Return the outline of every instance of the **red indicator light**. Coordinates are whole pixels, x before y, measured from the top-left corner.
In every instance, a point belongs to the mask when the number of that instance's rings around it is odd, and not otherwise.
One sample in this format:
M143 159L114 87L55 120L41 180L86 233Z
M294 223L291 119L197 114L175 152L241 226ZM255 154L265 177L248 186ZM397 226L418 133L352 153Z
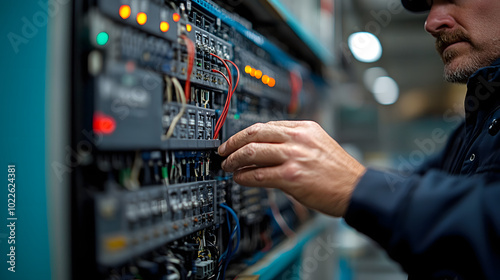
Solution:
M129 5L121 5L119 9L119 14L121 18L126 19L130 17L131 13L131 9Z
M172 17L174 22L179 22L180 18L180 15L178 13L174 13Z
M144 12L140 12L139 14L138 12L136 19L138 24L140 25L144 25L147 21L147 16Z
M169 29L169 24L167 22L163 21L160 24L160 30L163 32L167 32Z
M104 134L110 134L114 132L116 128L116 124L115 120L111 117L103 114L101 113L96 113L94 114L93 123L93 129L95 133Z

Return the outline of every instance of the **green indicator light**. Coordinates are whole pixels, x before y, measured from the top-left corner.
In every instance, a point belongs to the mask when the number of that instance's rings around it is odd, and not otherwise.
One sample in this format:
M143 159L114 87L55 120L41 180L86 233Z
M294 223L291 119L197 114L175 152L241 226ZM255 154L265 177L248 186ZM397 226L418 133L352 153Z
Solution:
M109 35L105 32L101 32L96 36L96 40L97 44L102 46L106 44L107 43L109 39Z
M234 117L235 120L239 120L240 119L240 115L239 114L235 114Z

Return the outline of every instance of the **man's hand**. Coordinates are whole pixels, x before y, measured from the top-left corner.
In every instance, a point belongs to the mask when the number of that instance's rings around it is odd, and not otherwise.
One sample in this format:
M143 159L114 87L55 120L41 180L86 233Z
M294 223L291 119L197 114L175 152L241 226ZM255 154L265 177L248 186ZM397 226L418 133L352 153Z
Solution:
M333 216L343 216L348 206L353 189L367 169L343 150L317 123L309 121L278 121L280 122L259 123L237 133L219 147L218 151L221 156L229 156L222 163L222 168L228 172L234 172L234 179L238 184L255 187L277 188L291 195L304 205L308 207Z

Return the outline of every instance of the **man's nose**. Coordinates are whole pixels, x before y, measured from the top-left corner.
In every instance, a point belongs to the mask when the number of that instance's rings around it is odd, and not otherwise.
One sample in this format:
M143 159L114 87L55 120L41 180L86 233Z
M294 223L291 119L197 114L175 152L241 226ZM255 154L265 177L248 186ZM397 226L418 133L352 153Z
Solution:
M448 29L452 29L456 26L456 22L451 13L452 4L448 2L444 3L440 1L434 1L430 10L426 21L424 26L426 31L435 37L444 30Z

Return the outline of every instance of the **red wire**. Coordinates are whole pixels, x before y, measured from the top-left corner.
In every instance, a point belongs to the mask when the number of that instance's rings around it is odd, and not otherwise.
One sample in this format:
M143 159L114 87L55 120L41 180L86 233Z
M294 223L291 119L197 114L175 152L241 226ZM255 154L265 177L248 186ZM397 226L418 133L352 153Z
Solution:
M232 93L234 93L238 85L240 77L240 71L236 64L233 62L229 60L225 59L225 61L230 63L236 68L237 72L237 80L235 85L232 91L234 92Z
M230 102L239 82L240 77L240 73L239 69L235 63L229 60L224 60L228 62L229 62L236 68L237 72L237 80L235 85L231 89L231 85L230 87L230 91L228 91L228 94L225 106L223 111L216 125L216 129L215 138L217 138L220 131L227 117L228 112L229 108Z
M232 98L233 92L228 92L228 94L226 100L226 104L221 115L218 120L216 124L215 129L214 139L218 138L218 135L224 123L227 116L227 113L228 111L231 98Z
M218 120L217 119L216 125L214 129L215 135L214 133L214 138L217 138L220 128L217 128L221 126L221 124L220 123L223 118L223 113L222 113ZM228 83L228 88L231 88L232 86L227 76L222 73L222 72L218 70L212 69L213 72L216 72L220 74L225 78ZM227 105L229 101L230 103L230 96L232 96L228 90L227 100L226 98L226 103ZM225 106L223 111L224 112L226 106Z
M212 53L209 54L219 59L224 65L228 73L229 79L231 83L232 86L232 77L230 69L223 59L220 57Z
M240 72L238 67L237 67L235 63L229 60L225 59L225 61L229 62L236 68L237 72L237 79L236 83L232 89L231 98L234 93L239 83L240 76ZM225 109L224 120L226 119L228 112L229 106Z
M267 236L265 232L261 232L260 235L261 239L264 240L265 244L265 247L261 249L261 252L267 252L272 248L273 242L272 244L272 239L269 239L271 238Z
M227 82L229 86L230 88L231 86L231 84L229 78L224 74L220 71L215 69L212 69L212 72L216 72L223 76Z
M220 118L218 119L222 121L219 123L218 121L218 128L216 124L217 134L218 137L218 133L222 127L227 117L228 112L229 108L230 101L238 85L240 77L240 73L239 69L235 63L229 60L225 59L224 61L231 63L236 69L237 71L237 79L236 83L232 89L231 88L231 92L228 92L228 98L226 102L226 104Z
M226 59L222 59L222 58L212 53L209 54L219 59L224 65L228 73L229 79L222 72L218 70L212 69L212 71L221 74L225 78L228 83L228 93L224 107L220 117L219 118L214 129L214 139L218 138L218 135L227 117L231 99L238 85L240 77L240 73L239 69L235 63L231 61ZM226 62L230 63L236 68L237 72L237 80L233 87L232 73Z
M228 88L231 89L232 87L232 85L230 81L227 76L222 73L221 71L214 69L212 69L212 72L215 72L220 74L224 77L228 84ZM217 129L220 125L220 123L222 119L223 114L222 113L220 118L218 119L215 127L214 130L217 136L218 136L218 132ZM230 95L233 96L229 92L228 90L228 95L226 101L226 105L230 100ZM215 135L214 136L214 138L217 138ZM226 108L224 108L223 113L225 109Z
M303 84L302 79L299 72L294 71L290 73L291 93L291 98L290 103L288 109L289 113L295 113L298 107L298 100L299 94L302 89Z
M184 89L187 102L191 101L190 100L190 80L193 68L194 63L195 47L193 41L189 39L186 35L181 35L181 37L185 42L187 48L188 54L188 63L186 80Z
M220 57L212 53L209 54L215 57L221 61L225 67L228 73L229 78L228 87L228 94L224 108L222 113L218 120L214 129L214 139L218 138L218 135L222 126L225 121L224 111L226 116L228 111L230 102L233 92L232 78L232 74L230 69L224 60Z

